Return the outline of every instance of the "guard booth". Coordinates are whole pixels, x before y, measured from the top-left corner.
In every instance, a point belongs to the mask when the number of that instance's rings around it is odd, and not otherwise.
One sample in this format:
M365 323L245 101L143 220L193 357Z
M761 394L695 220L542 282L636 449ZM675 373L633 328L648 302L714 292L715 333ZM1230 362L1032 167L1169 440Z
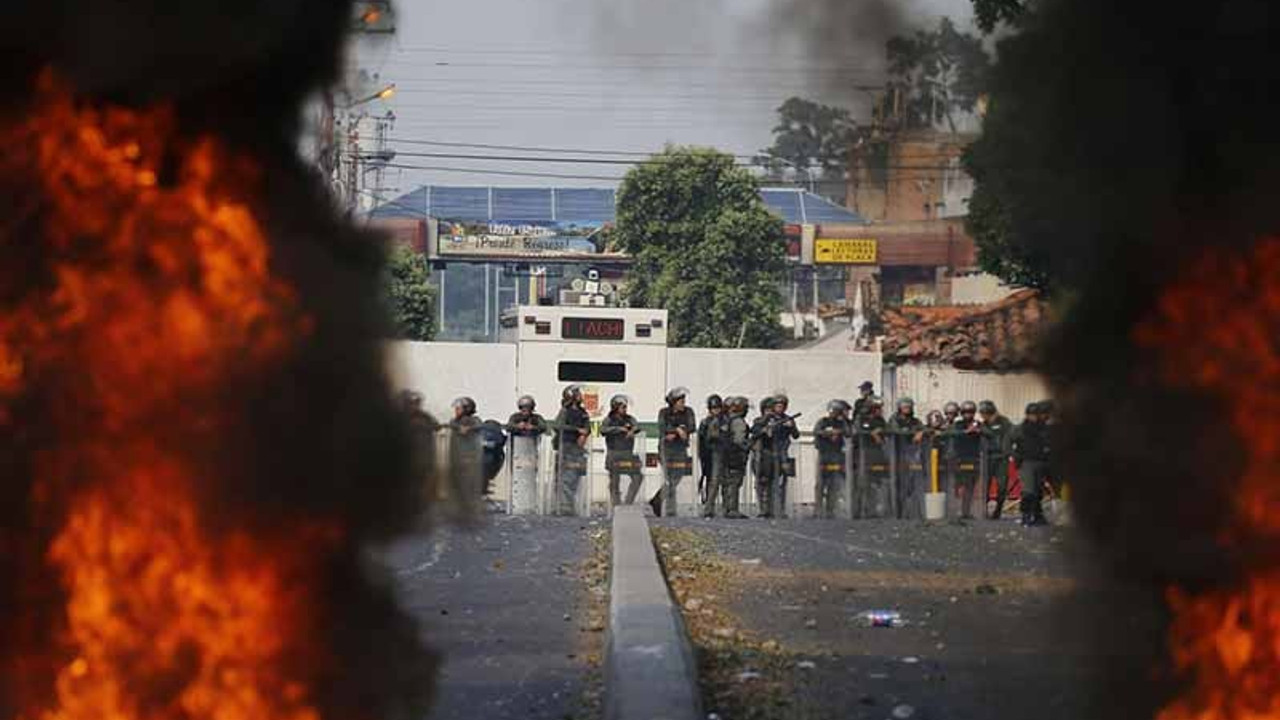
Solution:
M637 438L636 452L645 460L644 482L636 502L644 501L661 487L661 468L657 466L656 418L666 392L667 356L667 314L665 310L584 306L519 306L502 317L501 341L516 344L516 382L518 395L531 395L539 401L539 410L551 423L559 411L559 400L564 389L573 384L582 387L585 409L592 420L592 434L587 443L587 462L576 505L578 514L600 514L608 511L609 496L604 443L598 432L599 424L609 412L609 398L618 393L631 399L629 411L640 423L645 432ZM550 512L556 509L554 490L557 467L549 437L537 445L537 466L530 467L532 447L512 450L511 511L518 513Z

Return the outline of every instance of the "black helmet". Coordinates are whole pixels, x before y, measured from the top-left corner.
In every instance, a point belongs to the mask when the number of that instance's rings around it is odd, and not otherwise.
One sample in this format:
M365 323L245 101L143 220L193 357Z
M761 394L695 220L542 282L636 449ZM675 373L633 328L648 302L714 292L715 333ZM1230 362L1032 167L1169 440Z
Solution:
M945 418L942 412L935 410L930 410L926 416L926 424L932 427L941 427L945 425Z
M773 406L774 402L774 398L771 396L767 396L762 398L759 404L759 409L762 414L766 412Z
M863 381L859 386L859 390L865 392L872 390L875 387L871 381Z
M713 394L707 397L707 405L708 409L722 408L724 406L724 402L720 395L716 394Z
M784 393L778 393L771 397L772 405L782 404L784 408L789 407L789 397Z
M727 399L727 405L730 411L734 413L740 413L745 414L749 406L749 402L747 398L743 396L732 396Z
M976 413L977 407L973 401L963 401L960 406L960 413L963 415L971 415Z
M517 409L524 411L533 411L536 407L536 400L530 395L522 395L517 402Z
M1043 400L1039 403L1041 407L1040 413L1044 414L1052 414L1055 408L1053 400Z
M836 412L845 413L849 411L850 407L846 401L839 399L832 399L827 405L827 412L832 413Z
M898 399L896 406L898 409L907 408L914 412L915 402L911 397L903 397Z
M401 391L399 394L399 398L402 404L406 406L416 406L421 404L423 398L421 394L413 390L406 389Z
M674 405L678 400L687 398L689 392L687 388L681 387L675 387L668 391L665 398L668 405Z
M628 406L632 404L628 396L622 394L618 394L611 397L610 404L611 411L616 411L621 406Z
M948 401L943 407L943 411L944 415L949 414L958 414L960 410L959 405L953 401Z
M452 407L456 409L461 408L464 415L474 415L476 411L476 404L473 398L464 396L455 399L452 404Z
M583 397L581 389L578 385L570 385L563 390L562 395L562 404L566 406L582 402Z
M980 414L995 414L997 410L996 404L990 400L984 400L978 403L977 409Z
M873 408L882 408L884 403L882 398L877 395L872 395L867 398L866 403L868 407Z
M1030 416L1040 414L1042 405L1040 402L1033 402L1028 404L1025 409L1025 415Z

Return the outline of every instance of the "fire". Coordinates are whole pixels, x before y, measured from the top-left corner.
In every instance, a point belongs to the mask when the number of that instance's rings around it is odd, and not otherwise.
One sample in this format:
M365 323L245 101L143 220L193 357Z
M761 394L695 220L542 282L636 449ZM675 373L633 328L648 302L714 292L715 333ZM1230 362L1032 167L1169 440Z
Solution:
M1188 276L1159 297L1156 314L1136 329L1135 338L1139 345L1160 354L1160 380L1169 386L1196 389L1222 400L1244 456L1241 476L1221 478L1231 497L1234 520L1221 538L1222 546L1273 546L1280 538L1280 341L1280 239L1260 240L1247 255L1205 257ZM1176 587L1169 590L1169 604L1173 617L1169 640L1174 668L1191 680L1185 692L1161 711L1158 720L1259 720L1280 718L1280 567L1272 556L1255 562L1236 587L1194 593Z
M208 138L183 138L169 110L86 105L46 73L25 118L0 128L6 148L0 176L34 182L40 200L14 214L24 221L0 227L0 249L12 254L36 246L36 260L19 270L6 269L0 313L0 433L19 426L18 408L36 408L51 420L55 437L32 454L30 512L50 538L42 562L60 583L66 609L51 621L55 647L0 649L0 667L18 668L18 682L2 691L16 697L20 720L150 720L164 718L216 718L220 720L311 720L319 717L316 679L332 673L332 661L312 638L323 634L323 618L316 617L324 565L341 541L343 525L335 520L282 518L278 527L249 529L243 519L214 516L210 497L240 470L225 444L235 435L245 389L283 366L311 330L290 287L273 275L261 215L250 200L260 188L254 165ZM48 653L44 660L3 656L22 651Z

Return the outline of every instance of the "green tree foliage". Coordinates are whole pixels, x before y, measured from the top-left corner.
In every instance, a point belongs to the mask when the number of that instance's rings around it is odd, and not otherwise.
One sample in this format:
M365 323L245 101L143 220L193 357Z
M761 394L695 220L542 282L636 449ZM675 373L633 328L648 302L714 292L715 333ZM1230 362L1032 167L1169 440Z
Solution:
M759 197L757 180L747 171L735 165L733 156L710 149L671 147L630 171L617 192L617 223L612 236L634 259L628 278L627 296L632 305L665 308L669 314L669 342L675 346L714 347L743 347L775 347L781 339L779 317L782 306L777 281L786 265L782 221L770 212Z
M791 96L777 110L779 123L773 128L774 144L757 155L755 161L766 167L771 178L782 178L793 171L798 182L807 182L808 177L804 169L817 169L825 180L837 182L840 197L844 192L843 182L847 170L850 150L859 132L859 127L847 110Z
M435 334L434 311L434 290L429 283L429 270L425 257L409 248L400 246L393 249L389 256L384 278L384 292L393 327L393 336L398 339L425 341L432 339Z
M976 108L990 64L980 38L958 31L951 19L943 17L934 31L917 30L913 35L894 37L886 43L886 53L892 86L902 93L901 118L907 128L929 128L944 122L955 133L954 112L959 111L972 112Z
M1018 23L1027 9L1027 0L973 0L975 19L978 26L984 33L990 33L1002 22L1012 24Z

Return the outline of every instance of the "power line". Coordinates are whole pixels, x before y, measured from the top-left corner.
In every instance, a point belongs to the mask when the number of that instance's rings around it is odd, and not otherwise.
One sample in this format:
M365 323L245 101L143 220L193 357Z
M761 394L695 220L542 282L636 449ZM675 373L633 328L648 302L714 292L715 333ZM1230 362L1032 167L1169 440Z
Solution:
M612 165L634 166L639 165L661 164L681 160L676 156L653 156L646 159L627 160L596 157L581 158L567 157L536 157L509 155L487 155L460 153L448 153L397 151L397 156L439 159L484 161L495 162L527 162L555 164ZM901 170L940 171L954 169L948 166L908 165L884 165L877 168ZM752 160L745 162L734 162L737 167L751 168L768 167L771 163ZM377 154L360 154L355 156L365 159L377 159Z
M606 176L552 173L463 168L444 166L430 166L395 163L387 163L385 167L400 169L492 175L564 179L598 180L616 182L621 182L625 178L621 176Z
M462 148L512 151L519 152L625 157L649 157L658 153L654 151L603 149L593 149L484 143L475 143L388 137L387 142L393 144L416 145L439 147ZM953 156L943 153L923 154L911 158L925 160L933 158L948 159ZM733 155L737 159L754 160L763 153L725 153Z

